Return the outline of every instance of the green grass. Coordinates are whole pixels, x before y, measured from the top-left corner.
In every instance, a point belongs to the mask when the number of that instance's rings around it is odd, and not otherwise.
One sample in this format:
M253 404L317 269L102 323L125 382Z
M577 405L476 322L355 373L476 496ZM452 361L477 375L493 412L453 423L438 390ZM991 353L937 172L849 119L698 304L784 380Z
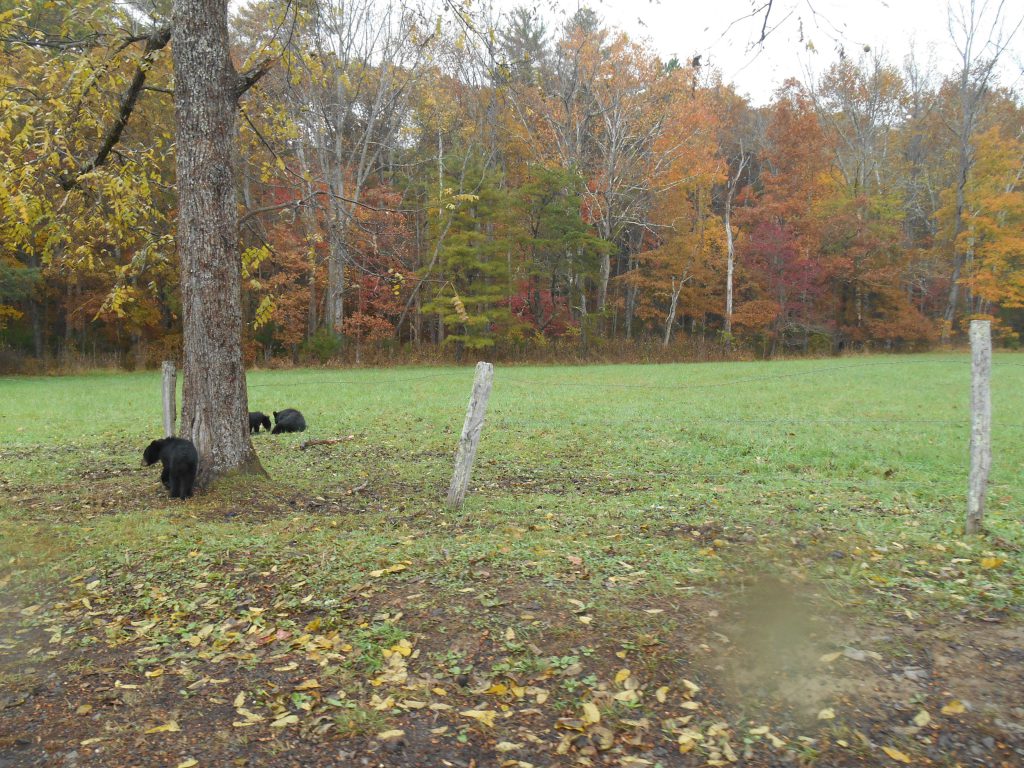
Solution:
M520 569L545 571L542 564L574 553L606 576L620 571L622 557L637 557L670 583L699 567L716 573L719 562L700 562L699 548L673 546L672 528L705 524L779 538L816 527L864 538L868 545L904 538L920 543L957 538L963 514L967 459L969 360L962 354L723 364L498 368L469 500L461 513L446 512L440 503L451 473L451 460L473 374L470 368L253 372L249 382L252 409L300 408L311 426L305 434L254 438L270 482L235 481L188 505L172 504L159 493L155 469L137 469L141 447L159 432L159 382L157 374L107 374L54 378L0 379L1 476L6 485L4 549L20 549L15 531L70 540L69 549L92 557L125 551L161 535L228 553L245 546L260 547L302 529L308 549L330 549L346 569L356 563L387 563L396 550L407 558L444 552L455 569L479 557ZM987 526L996 537L1021 542L1020 514L1024 501L1024 367L1018 355L997 355L993 380L993 464ZM302 452L296 446L301 440L352 435L353 441ZM56 519L18 504L20 495L44 501L58 512ZM290 495L303 502L262 507L262 500ZM341 506L346 514L314 514Z

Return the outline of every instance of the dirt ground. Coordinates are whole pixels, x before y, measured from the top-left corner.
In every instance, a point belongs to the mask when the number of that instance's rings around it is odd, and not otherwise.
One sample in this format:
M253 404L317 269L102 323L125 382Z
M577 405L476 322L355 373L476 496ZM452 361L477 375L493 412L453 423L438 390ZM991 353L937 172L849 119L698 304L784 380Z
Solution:
M586 610L549 594L544 584L503 584L497 574L476 573L478 591L492 596L483 607L472 590L461 600L434 598L426 581L382 582L353 593L334 616L313 617L300 635L238 611L217 627L177 637L147 635L146 623L160 621L160 612L109 621L117 597L87 583L51 585L46 593L4 589L0 618L0 768L154 766L435 766L527 768L531 766L858 766L862 765L1017 766L1024 764L1024 629L1009 619L974 620L953 616L939 624L895 618L867 623L825 608L812 589L758 579L723 600L692 593L656 605L621 602L585 623ZM333 630L335 617L357 627L401 627L401 633L375 641L385 650L382 665L375 648L357 648ZM482 611L505 633L485 629L473 618Z

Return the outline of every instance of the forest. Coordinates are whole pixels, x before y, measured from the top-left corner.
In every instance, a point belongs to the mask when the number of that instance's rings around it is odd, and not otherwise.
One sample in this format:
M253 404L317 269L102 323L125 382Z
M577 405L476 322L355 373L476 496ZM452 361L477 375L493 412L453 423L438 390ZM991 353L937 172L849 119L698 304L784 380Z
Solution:
M1007 40L989 38L974 18L950 18L957 67L940 72L923 57L892 61L882 51L837 49L821 77L786 80L762 105L743 95L699 55L667 60L585 8L558 24L527 4L500 15L485 6L405 0L301 0L237 5L231 20L233 58L239 70L259 70L259 82L240 99L233 173L239 206L245 363L251 365L404 360L633 358L639 356L830 354L847 350L917 350L961 340L970 319L991 319L996 342L1014 348L1024 327L1024 100L998 78ZM0 12L0 368L15 371L55 362L147 367L180 355L182 307L175 237L177 206L170 3L28 0Z

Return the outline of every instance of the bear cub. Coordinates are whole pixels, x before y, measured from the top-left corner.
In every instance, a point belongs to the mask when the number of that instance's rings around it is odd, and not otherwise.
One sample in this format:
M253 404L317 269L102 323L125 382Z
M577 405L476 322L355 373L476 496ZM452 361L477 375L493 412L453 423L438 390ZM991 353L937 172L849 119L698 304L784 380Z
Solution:
M306 430L306 423L303 416L298 410L292 409L285 409L278 412L272 412L276 423L271 433L275 434L291 432L301 432Z
M271 431L271 421L268 416L261 412L248 412L250 433L259 433L261 425L267 432Z
M171 437L152 441L143 454L144 465L152 465L158 460L162 462L161 482L169 491L172 498L186 499L192 496L198 467L198 453L193 443L189 440Z

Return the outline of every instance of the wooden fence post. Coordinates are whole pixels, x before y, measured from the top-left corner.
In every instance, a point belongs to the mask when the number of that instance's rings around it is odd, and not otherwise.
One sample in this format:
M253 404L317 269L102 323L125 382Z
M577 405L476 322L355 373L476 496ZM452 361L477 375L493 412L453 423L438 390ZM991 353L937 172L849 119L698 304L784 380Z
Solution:
M970 534L980 533L984 512L987 482L991 463L991 406L990 383L992 349L991 344L991 322L986 320L972 320L969 329L972 358L971 409L970 467L965 533Z
M162 390L163 412L163 424L165 437L173 437L175 433L176 411L176 368L173 361L164 361L162 365Z
M471 395L464 424L456 453L455 467L447 498L447 506L454 509L460 509L465 498L483 426L488 401L493 381L493 364L478 361Z

